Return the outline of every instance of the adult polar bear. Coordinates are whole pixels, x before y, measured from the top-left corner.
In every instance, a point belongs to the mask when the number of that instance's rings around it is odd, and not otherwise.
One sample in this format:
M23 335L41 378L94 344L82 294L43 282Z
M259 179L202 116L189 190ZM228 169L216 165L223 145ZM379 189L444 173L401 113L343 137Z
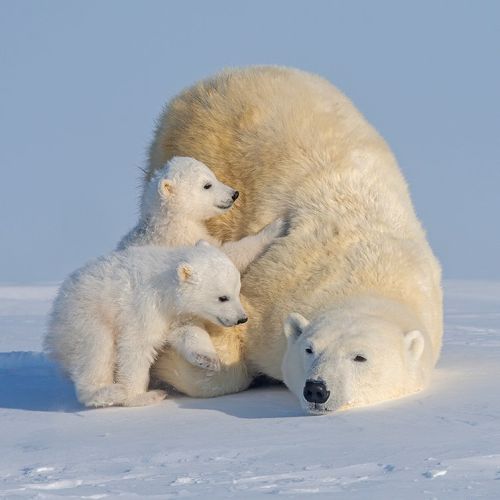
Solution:
M241 195L233 210L209 223L210 232L221 241L236 240L255 232L284 214L289 221L288 236L278 239L262 257L252 264L242 279L242 293L250 320L243 328L210 330L223 366L218 374L193 367L169 349L157 361L155 374L189 396L209 397L246 389L255 375L262 373L286 382L308 412L314 413L390 399L417 391L426 385L440 351L442 332L442 299L439 267L414 212L405 181L388 146L342 93L322 78L298 70L278 67L252 67L225 71L190 88L172 100L161 117L151 149L147 180L174 155L195 157L207 164L221 181L238 189ZM297 311L285 324L288 342L283 332L286 316Z

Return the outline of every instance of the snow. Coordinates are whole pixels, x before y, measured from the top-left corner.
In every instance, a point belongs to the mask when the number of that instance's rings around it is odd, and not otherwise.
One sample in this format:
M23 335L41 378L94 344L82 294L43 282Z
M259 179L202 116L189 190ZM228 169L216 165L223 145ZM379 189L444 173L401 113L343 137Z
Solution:
M292 394L280 386L256 388L239 394L208 400L198 400L176 395L159 405L146 408L112 408L101 410L85 410L76 402L71 384L60 375L57 368L40 353L46 314L57 287L53 286L0 287L0 498L8 498L176 498L252 498L275 494L295 498L430 498L500 498L500 283L450 282L446 284L446 330L443 352L430 389L417 395L371 407L317 417L303 416Z

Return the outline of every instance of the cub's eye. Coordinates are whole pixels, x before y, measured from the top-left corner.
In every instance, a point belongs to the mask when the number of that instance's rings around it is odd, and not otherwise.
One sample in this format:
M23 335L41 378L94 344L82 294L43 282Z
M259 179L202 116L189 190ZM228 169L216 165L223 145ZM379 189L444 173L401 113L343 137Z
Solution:
M356 355L358 356L355 356L353 360L357 362L366 362L367 360L366 358L360 355Z
M212 184L211 183L207 183L202 187L206 190L210 189L212 186Z
M218 300L221 302L225 302L229 300L230 299L226 296L221 296L217 298L219 299Z
M305 352L309 354L313 354L313 349L311 347L307 347L305 350Z

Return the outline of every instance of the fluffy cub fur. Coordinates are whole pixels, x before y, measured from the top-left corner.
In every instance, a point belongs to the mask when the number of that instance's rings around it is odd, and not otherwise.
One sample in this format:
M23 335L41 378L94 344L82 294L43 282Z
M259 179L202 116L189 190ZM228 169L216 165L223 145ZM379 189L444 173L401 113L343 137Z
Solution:
M65 369L75 383L78 400L85 405L96 407L115 405L137 406L151 404L164 398L165 392L156 390L148 391L149 370L158 350L169 340L169 334L177 324L185 324L192 316L227 327L245 322L247 317L240 302L240 274L229 258L218 249L202 241L195 246L172 249L150 246L134 247L94 260L69 276L63 284L54 302L44 347Z
M222 249L231 259L242 273L270 244L280 233L282 224L280 219L270 224L256 234L248 236L238 241L232 241L224 244L209 234L206 225L207 220L225 213L230 210L239 195L237 191L219 181L211 170L203 163L193 158L176 156L166 163L146 185L142 196L139 222L118 244L118 250L137 245L160 245L166 247L175 247L183 245L194 245L198 240L203 239ZM196 366L215 371L220 370L220 361L209 335L201 322L195 321L191 324L182 325L170 335L171 346L189 362Z

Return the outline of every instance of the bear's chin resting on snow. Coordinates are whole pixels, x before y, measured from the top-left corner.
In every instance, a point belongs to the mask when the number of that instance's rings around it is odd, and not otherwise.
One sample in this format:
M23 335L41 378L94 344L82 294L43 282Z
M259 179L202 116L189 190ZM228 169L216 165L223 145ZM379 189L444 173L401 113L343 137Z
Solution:
M372 297L358 297L340 303L334 308L310 321L297 313L292 313L285 322L285 333L287 337L287 347L282 366L284 381L290 390L296 395L305 411L314 414L367 405L400 397L420 390L425 386L433 364L431 347L427 336L412 313L400 304L385 299Z
M221 363L221 371L211 374L190 365L168 348L153 367L158 377L190 396L209 397L244 390L259 373L285 381L308 411L318 412L368 404L410 394L426 386L440 353L442 334L442 298L439 267L413 209L406 183L387 144L340 91L322 78L298 70L276 67L253 67L225 71L191 87L172 100L160 120L150 152L146 184L171 157L182 154L195 157L211 168L218 179L240 191L238 207L207 223L212 235L220 241L236 240L259 229L279 217L287 217L287 235L279 239L242 275L242 300L250 318L244 329L210 332ZM284 322L293 311L303 314L287 320L288 341L284 333ZM310 341L312 353L304 351Z

